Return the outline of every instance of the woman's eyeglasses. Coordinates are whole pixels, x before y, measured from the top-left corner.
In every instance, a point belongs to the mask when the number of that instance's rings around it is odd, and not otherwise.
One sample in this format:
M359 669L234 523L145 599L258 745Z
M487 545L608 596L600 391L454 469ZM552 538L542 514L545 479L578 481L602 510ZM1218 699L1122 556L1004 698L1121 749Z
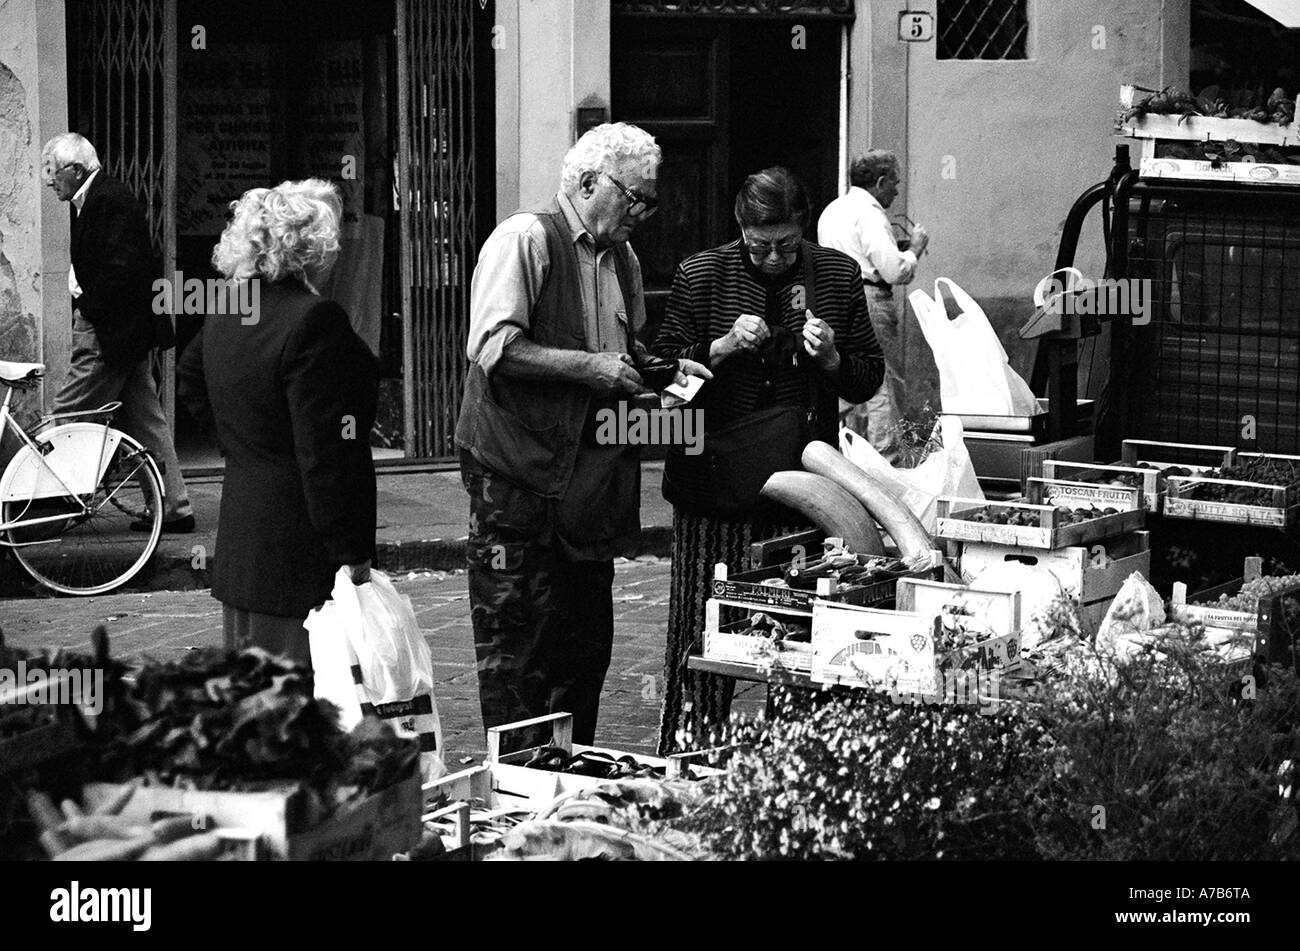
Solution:
M654 214L657 209L658 203L657 198L643 195L625 186L611 175L604 173L606 178L621 192L629 204L628 213L633 216L641 216L647 218Z
M751 241L747 238L741 238L746 249L752 256L762 259L773 253L782 256L794 255L799 249L802 238L794 237L776 243Z

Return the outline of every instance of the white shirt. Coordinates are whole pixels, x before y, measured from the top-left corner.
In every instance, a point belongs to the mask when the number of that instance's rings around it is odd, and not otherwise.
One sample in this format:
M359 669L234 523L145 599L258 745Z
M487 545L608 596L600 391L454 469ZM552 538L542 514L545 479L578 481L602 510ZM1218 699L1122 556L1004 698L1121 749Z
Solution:
M504 220L487 239L480 253L471 286L468 356L490 376L506 346L529 327L532 310L538 298L549 261L545 228L536 215L521 212ZM640 265L629 246L633 300L631 306L625 305L611 249L598 250L568 196L561 192L557 197L573 235L579 267L587 345L589 352L628 352L628 323L634 333L645 324Z
M86 179L72 198L72 202L79 216L80 215L85 202L89 187L96 177L99 170L95 169ZM68 285L69 293L75 298L79 298L83 292L77 281L74 267L70 264L68 275Z
M832 201L823 212L818 223L818 243L848 254L858 261L865 280L895 285L911 283L915 273L917 258L913 251L899 251L893 230L885 211L874 196L861 187L851 186L846 194Z

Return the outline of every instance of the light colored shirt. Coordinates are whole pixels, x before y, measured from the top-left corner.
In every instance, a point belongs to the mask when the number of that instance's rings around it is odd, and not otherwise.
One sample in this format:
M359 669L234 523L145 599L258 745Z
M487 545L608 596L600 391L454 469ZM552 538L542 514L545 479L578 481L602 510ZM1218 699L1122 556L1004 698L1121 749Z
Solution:
M911 251L899 251L891 224L884 209L873 195L858 186L851 186L847 193L831 202L822 213L818 223L818 243L848 254L858 261L864 280L894 285L911 283L915 274L918 257Z
M531 315L550 265L545 229L536 214L517 213L504 220L491 234L481 250L472 281L467 356L490 376L507 345L529 328ZM572 231L578 260L588 352L629 352L628 320L632 334L644 327L645 318L641 271L636 255L629 247L633 301L629 307L623 298L611 249L598 250L567 194L559 193L558 202Z
M95 169L86 179L71 199L78 215L81 214L89 188L98 174L99 169ZM80 298L82 290L77 280L74 267L70 264L68 276L68 287L70 295L75 298Z

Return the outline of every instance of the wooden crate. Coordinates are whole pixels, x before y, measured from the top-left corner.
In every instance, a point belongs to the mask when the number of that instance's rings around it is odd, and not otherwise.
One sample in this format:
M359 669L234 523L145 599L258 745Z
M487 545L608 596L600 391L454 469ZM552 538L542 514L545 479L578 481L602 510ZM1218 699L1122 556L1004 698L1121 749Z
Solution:
M773 639L758 635L740 633L740 629L747 625L748 621L740 621L727 625L723 625L721 630L704 630L704 657L709 659L753 664L768 667L774 666L806 672L812 669L813 651L810 643L785 641L777 642Z
M944 653L935 652L934 632L939 619L933 613L890 611L819 602L814 609L813 641L815 652L812 680L817 683L848 686L906 694L945 695L944 681L955 672L967 670L994 670L1012 664L1019 655L1019 634L1004 634L958 650Z
M616 758L631 755L640 764L664 768L667 779L685 776L688 769L695 778L704 779L720 775L723 771L691 761L700 759L705 754L698 752L677 754L664 758L628 753L609 748L572 743L572 714L560 712L487 729L488 756L485 762L492 767L490 774L491 791L499 796L544 805L565 793L598 787L610 780L568 773L532 768L524 765L537 750L532 748L511 753L501 753L502 738L509 733L549 723L552 729L552 745L572 754L584 752L606 753Z
M1126 439L1121 443L1121 463L1126 466L1145 465L1161 470L1177 466L1200 472L1232 464L1236 456L1235 447Z
M1197 476L1193 477L1169 477L1165 504L1165 516L1175 518L1261 526L1283 529L1295 526L1300 518L1300 484L1282 486L1238 480L1215 479ZM1247 488L1267 492L1271 497L1271 504L1247 504L1197 498L1198 486L1219 485Z
M1182 582L1175 582L1169 604L1169 613L1172 618L1183 623L1198 623L1209 629L1224 631L1248 631L1253 633L1259 630L1258 611L1243 611L1219 607L1215 603L1221 595L1233 596L1239 593L1245 583L1258 579L1262 573L1262 559L1258 557L1247 557L1244 564L1243 577L1198 593L1189 602L1186 584Z
M1295 620L1288 617L1285 609L1287 602L1300 598L1300 584L1282 589L1260 600L1256 612L1225 609L1215 605L1219 595L1237 595L1245 583L1260 577L1262 562L1257 556L1245 559L1243 577L1189 596L1183 583L1175 583L1169 610L1174 619L1187 623L1201 623L1211 632L1254 634L1255 652L1270 662L1295 666L1300 673L1300 659L1292 654Z
M1029 480L1030 497L1043 504L1050 504L1057 507L1105 509L1112 508L1125 513L1138 511L1146 508L1143 488L1127 485L1101 485L1090 482L1050 478L1034 478Z
M1073 546L1047 551L1029 548L981 543L962 543L961 566L963 577L977 584L982 573L1001 563L1014 561L1048 573L1060 584L1063 591L1079 599L1081 606L1086 607L1102 602L1108 603L1118 592L1124 581L1135 571L1149 577L1151 556L1148 531L1139 531L1107 540L1105 545Z
M1049 480L1079 483L1089 485L1103 484L1126 477L1139 482L1143 507L1153 512L1159 511L1163 492L1159 487L1159 471L1153 468L1143 468L1085 462L1069 462L1061 460L1044 460L1043 465L1043 477ZM1087 504L1088 494L1077 495L1079 501L1070 507Z
M214 826L253 830L258 834L260 857L272 860L341 861L385 861L414 847L420 840L421 784L418 774L358 802L344 805L316 826L304 828L303 790L299 784L289 783L258 792L188 790L162 786L139 786L120 812L124 818L146 821L156 812L189 813L206 817ZM87 802L104 801L121 788L114 784L92 783L84 789Z
M938 616L947 606L962 606L973 611L972 617L1000 635L1018 633L1021 629L1021 592L1007 592L925 580L907 579L899 583L897 606L898 611Z
M1055 506L1036 502L991 502L983 500L943 497L937 503L936 536L950 541L981 542L1051 550L1124 534L1143 528L1144 512L1139 509L1065 525L1059 524L1059 515ZM974 522L962 517L979 510L998 510L1028 512L1034 515L1037 523L1029 526ZM1031 500L1040 480L1030 479ZM1134 498L1140 491L1133 488Z
M819 579L816 590L804 590L762 584L764 580L781 577L790 563L786 562L753 568L731 575L723 562L716 565L712 589L713 597L761 608L789 609L809 612L815 599L828 600L865 606L878 605L894 599L896 579L907 577L941 577L943 572L943 554L932 550L929 563L917 570L883 573L869 583L840 585L833 578ZM809 562L817 559L812 555L804 555Z
M1230 139L1240 142L1266 145L1293 146L1300 144L1300 115L1284 125L1241 118L1148 114L1122 121L1117 124L1117 133L1129 137L1150 140L1181 141L1225 141ZM1129 109L1150 93L1131 84L1121 84L1119 95L1121 108Z

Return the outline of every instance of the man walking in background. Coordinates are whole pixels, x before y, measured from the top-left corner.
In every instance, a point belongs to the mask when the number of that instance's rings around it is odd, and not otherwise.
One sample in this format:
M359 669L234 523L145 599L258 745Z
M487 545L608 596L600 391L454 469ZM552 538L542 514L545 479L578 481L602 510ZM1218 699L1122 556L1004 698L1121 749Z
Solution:
M102 170L94 145L77 133L64 133L46 142L42 155L44 180L61 201L72 201L75 211L71 237L71 265L68 282L74 310L73 345L68 375L53 404L54 415L92 410L116 400L122 404L114 415L114 425L139 441L154 458L162 472L164 496L163 532L192 533L195 522L167 421L152 374L150 356L155 347L169 348L174 342L170 319L153 313L154 281L159 275L145 211L127 186ZM133 522L132 529L146 531L151 523Z
M845 252L858 261L866 287L872 326L886 358L886 378L875 396L857 408L841 403L845 425L862 435L891 463L899 462L898 427L904 382L898 372L902 361L900 330L901 305L895 300L894 287L912 282L919 258L926 250L929 238L925 228L914 224L906 248L899 247L886 212L898 194L901 170L897 156L891 151L871 150L851 165L849 192L829 203L818 221L818 244Z

